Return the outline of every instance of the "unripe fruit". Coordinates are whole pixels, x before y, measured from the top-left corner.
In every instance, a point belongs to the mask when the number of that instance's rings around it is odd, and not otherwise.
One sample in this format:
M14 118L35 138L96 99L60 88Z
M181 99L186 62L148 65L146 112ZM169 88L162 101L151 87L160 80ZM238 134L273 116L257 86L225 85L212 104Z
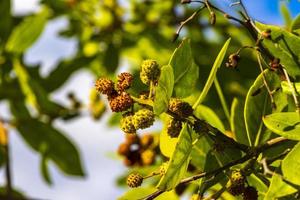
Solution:
M101 93L107 95L112 95L110 94L114 93L114 84L112 80L105 78L100 78L96 81L95 86L96 90Z
M167 127L167 132L168 134L171 138L178 137L179 134L182 128L182 121L177 119L174 119L174 118L170 120Z
M155 152L152 150L147 150L143 152L142 151L141 157L143 165L147 166L153 164L155 160Z
M140 174L136 173L134 173L130 174L127 178L127 185L132 188L138 187L141 186L142 182L143 182L143 178Z
M249 186L247 187L246 187L243 193L243 200L257 200L258 198L258 193L256 189L256 188Z
M153 111L152 111L148 109L141 109L135 113L133 117L133 123L136 129L144 129L150 127L152 125L153 125L155 118Z
M122 94L115 95L110 98L109 99L109 103L112 111L115 112L120 112L125 111L130 108L133 104L133 100L129 94L125 92L120 93Z
M172 98L169 103L169 108L168 106L169 111L179 116L179 117L186 118L192 115L193 113L193 109L189 103L188 105L188 103L176 98Z
M236 170L232 172L230 178L231 181L235 184L244 184L245 180L245 178L243 174L240 172L242 171Z
M151 59L143 61L143 62L141 66L140 78L143 83L147 85L150 85L151 80L152 81L156 82L158 80L160 73L160 69L158 63L154 60L149 60Z
M245 189L245 178L243 174L240 171L236 170L237 171L233 171L230 177L230 183L231 183L228 189L228 190L232 195L237 196L243 193Z
M120 125L122 130L126 133L128 134L132 134L136 133L136 130L133 123L133 115L131 114L125 114L120 121Z
M130 87L132 83L133 79L133 76L129 73L125 72L120 74L119 73L118 78L117 89L120 91L124 91Z
M237 196L243 193L245 188L244 185L237 185L233 184L228 187L228 192L232 194L233 196Z

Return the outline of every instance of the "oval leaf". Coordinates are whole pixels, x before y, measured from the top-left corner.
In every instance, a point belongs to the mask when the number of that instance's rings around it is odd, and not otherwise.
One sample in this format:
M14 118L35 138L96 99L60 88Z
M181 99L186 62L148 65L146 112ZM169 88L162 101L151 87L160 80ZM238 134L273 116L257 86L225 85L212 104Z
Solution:
M271 113L271 107L270 98L264 85L263 80L263 74L260 74L257 78L254 83L250 88L246 97L244 112L245 123L248 139L250 146L258 145L261 141L263 136L266 136L265 129L263 125L262 118L266 113ZM269 86L271 91L280 86L280 80L277 74L269 70L265 70L264 75Z
M47 22L47 19L49 15L49 10L45 9L43 11L35 15L25 18L23 22L16 27L9 38L6 46L6 50L10 52L18 53L22 53L23 52L28 48L38 39L44 28Z
M193 106L193 108L196 108L205 98L207 94L213 83L216 76L217 71L220 67L222 63L229 45L231 38L229 38L225 43L222 48L217 57L212 68L208 78L202 91L199 97L196 102Z
M300 143L298 143L292 150L284 159L282 162L282 171L285 178L289 181L295 184L300 185L300 178L299 180L300 174L300 159L299 161L300 153Z
M182 129L179 136L178 141L176 145L175 150L172 155L168 163L169 163L166 172L162 177L157 187L162 190L170 190L176 187L176 186L179 182L184 176L186 172L190 159L190 155L193 147L192 132L189 127L185 124Z
M193 59L192 52L190 45L190 40L185 38L179 46L174 52L169 62L169 65L173 68L174 74L174 92L176 97L184 97L188 96L192 93L198 78L199 72L198 66L194 63ZM189 88L188 90L185 88Z
M231 129L234 135L237 142L247 145L249 145L249 142L247 137L245 123L244 119L243 112L244 105L241 100L239 100L236 98L234 98L231 108L231 114L230 123Z
M279 27L257 23L257 26L263 31L268 29L271 30L271 39L265 39L263 40L263 44L270 52L274 57L279 58L281 63L288 72L289 74L295 78L300 76L300 62L299 58L300 54L299 55L300 49L300 37L297 36Z
M171 96L173 91L174 81L173 69L172 68L170 65L166 65L161 68L161 73L158 82L158 86L156 87L154 105L154 112L157 116L158 115L166 111L168 107L169 100Z
M263 121L267 128L274 132L275 133L289 139L294 140L300 140L300 124L299 113L293 112L286 112L284 113L276 113L263 117Z

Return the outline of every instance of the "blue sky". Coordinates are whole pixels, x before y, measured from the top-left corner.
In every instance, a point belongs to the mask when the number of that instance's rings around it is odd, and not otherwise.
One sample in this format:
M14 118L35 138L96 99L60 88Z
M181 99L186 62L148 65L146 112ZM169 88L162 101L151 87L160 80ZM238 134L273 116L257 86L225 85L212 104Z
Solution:
M45 184L38 173L39 169L39 156L27 148L17 134L13 132L11 134L13 166L13 181L16 186L32 197L42 197L47 199L64 200L77 200L86 199L90 200L107 199L116 199L123 191L115 187L115 178L122 173L125 169L121 162L113 160L107 157L107 153L116 150L118 145L123 139L123 135L116 129L111 129L104 125L109 113L101 123L92 121L89 117L85 117L66 124L58 121L55 126L65 131L80 147L82 156L88 175L86 179L76 179L63 176L55 167L51 166L50 170L54 180L54 186L50 187ZM63 19L50 22L39 41L34 45L26 55L26 61L30 63L43 63L42 73L47 73L56 62L61 58L70 56L74 53L75 41L56 38L56 32L67 24ZM250 14L255 19L267 23L278 24L282 24L282 20L279 13L279 1L273 0L244 0L245 4ZM67 91L74 90L80 90L79 97L86 103L88 99L89 90L93 85L93 78L89 73L81 71L76 74L68 81L66 85L54 94L53 98L62 102L66 102L65 95ZM20 14L39 10L38 0L14 0L13 12ZM290 6L293 17L300 13L300 3L296 0L291 0ZM0 112L8 114L8 110L4 104L0 104ZM0 179L0 183L4 184L3 173L1 170ZM231 0L222 0L228 2Z

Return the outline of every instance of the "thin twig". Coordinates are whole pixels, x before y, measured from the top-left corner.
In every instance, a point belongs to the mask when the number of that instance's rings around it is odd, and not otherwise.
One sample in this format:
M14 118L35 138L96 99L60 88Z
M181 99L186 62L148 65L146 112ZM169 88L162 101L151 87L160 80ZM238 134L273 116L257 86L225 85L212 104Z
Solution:
M276 108L275 102L273 97L273 93L270 88L267 82L266 78L262 64L261 59L261 55L259 51L256 51L257 55L257 57L258 63L262 74L263 80L263 84L264 82L265 87L267 90L269 97L270 95L271 105L272 103L273 108Z
M229 124L230 124L230 115L228 106L224 95L221 87L217 78L217 76L214 81L214 84L218 95L224 112Z
M296 90L294 86L290 80L289 76L286 70L284 69L286 68L282 68L284 74L288 84L291 90L292 94L295 104L296 108L296 112L298 112L300 116L300 107L300 106L297 95Z
M5 130L6 137L7 139L6 144L3 145L5 153L5 170L6 186L6 196L8 200L12 200L12 192L13 194L12 185L12 178L11 174L10 157L9 140L7 132Z
M175 34L175 36L173 40L174 41L176 40L185 24L192 20L200 11L206 7L205 4L204 6L200 8L196 11L189 17L185 20L181 22L180 21L180 25Z

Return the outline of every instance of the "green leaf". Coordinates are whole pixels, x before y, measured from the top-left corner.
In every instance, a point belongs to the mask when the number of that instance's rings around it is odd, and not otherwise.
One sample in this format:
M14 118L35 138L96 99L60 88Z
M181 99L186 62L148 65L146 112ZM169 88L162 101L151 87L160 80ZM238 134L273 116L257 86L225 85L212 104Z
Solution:
M297 190L283 181L281 176L279 174L275 173L274 173L272 177L271 184L268 191L267 192L265 196L264 200L274 200L279 198L296 192Z
M283 113L275 113L268 115L263 118L263 121L267 128L274 132L275 133L289 139L294 140L300 140L300 123L299 114L295 112L287 112Z
M252 186L256 188L260 195L261 194L265 195L265 194L268 190L268 186L258 177L254 174L253 173L249 176L247 176L247 180L250 186Z
M50 14L48 9L43 9L41 12L35 15L25 18L23 22L16 27L9 38L6 46L6 50L10 52L18 53L22 53L23 52L28 48L38 39L42 32L47 22L49 15Z
M199 139L196 144L195 144L191 153L191 163L200 170L204 171L205 170L205 166L208 170L212 170L212 166L218 166L217 162L216 162L215 158L211 159L212 158L207 158L212 146L211 142L206 136L199 138ZM209 164L209 167L206 166Z
M188 96L192 93L198 78L199 72L198 66L194 63L194 61L190 44L190 40L185 38L179 46L174 52L169 62L169 65L173 68L174 76L174 96L183 98L184 97ZM189 88L188 90L186 89Z
M0 1L0 37L0 44L7 40L8 37L11 31L12 24L11 7L11 2L10 0L6 0L4 1Z
M247 136L244 118L244 105L241 100L239 100L236 98L234 98L231 108L231 115L230 122L231 120L230 126L231 124L231 129L234 135L237 142L247 145L249 145L248 137Z
M119 48L117 48L115 44L111 43L109 43L104 55L103 61L103 65L109 72L114 73L117 68L118 68L119 62Z
M271 112L271 107L270 98L266 89L263 82L263 74L261 73L257 78L254 83L250 88L247 95L245 103L244 113L245 123L248 139L250 146L256 146L260 144L263 135L266 135L265 131L265 127L263 126L262 117L266 114ZM269 86L271 91L278 87L280 83L280 79L276 73L268 70L264 70L264 75Z
M184 176L186 172L190 159L190 154L192 150L193 146L192 132L191 128L188 127L185 123L179 135L178 141L176 145L175 150L172 155L168 163L168 166L166 172L162 177L159 182L157 187L162 190L170 190L174 188Z
M300 94L300 84L299 82L295 83L292 83L293 88L291 88L287 81L282 81L281 84L282 91L287 94L292 95L292 94L295 88L298 94L299 92Z
M282 3L280 7L280 10L285 22L286 27L289 28L290 28L292 21L292 17L286 4L284 3Z
M24 139L31 147L37 151L41 151L42 147L46 145L47 151L47 157L53 161L59 168L61 170L65 173L70 175L79 176L84 176L82 165L80 159L79 153L75 145L65 136L61 132L49 125L33 119L29 120L24 122L25 123L21 123L16 127Z
M299 58L300 54L299 55L300 49L300 37L297 36L279 27L257 23L258 28L262 31L267 30L267 29L271 30L271 39L264 39L262 43L274 57L279 58L281 63L284 67L287 70L288 74L295 78L300 76L300 62Z
M217 71L220 67L222 63L226 53L228 47L231 39L230 37L225 43L222 48L217 57L214 63L208 78L202 91L196 102L193 106L193 108L195 108L201 103L202 103L206 96L209 90L214 82L214 80L216 76Z
M117 200L136 200L143 199L147 196L155 192L157 190L153 187L146 187L148 188L142 187L144 188L135 188L130 190L123 195ZM179 200L179 198L175 192L175 191L171 190L173 191L165 192L156 198L154 199L161 200L168 200L166 199L175 200Z
M299 180L300 174L300 159L299 161L300 153L300 143L298 143L292 150L284 159L282 162L282 172L285 178L289 181L295 184L300 185L300 178Z
M14 70L17 76L19 84L21 88L22 92L26 98L26 101L35 108L39 110L40 112L48 115L51 117L55 117L60 115L65 108L49 100L48 94L46 92L41 86L31 75L25 67L26 66L21 65L20 61L18 59L14 59L13 64Z
M46 151L47 158L54 162L59 169L63 172L69 175L80 176L84 176L84 172L82 166L79 153L75 145L65 136L61 132L50 125L32 118L31 119L27 109L23 102L14 101L10 101L11 110L17 121L16 127L22 137L27 144L42 155L45 155Z
M168 121L172 118L166 114L162 114L161 117L161 118L163 121L164 126L163 129L160 134L160 143L159 141L160 149L161 153L165 156L169 158L171 156L175 149L176 145L178 141L178 138L172 138L168 135L167 131Z
M297 16L292 22L291 27L291 31L294 31L300 29L300 14L298 15Z
M46 155L42 155L41 158L40 164L40 168L42 175L42 176L47 184L50 185L52 185L52 182L48 167L48 160Z
M21 191L19 189L13 188L12 191L12 198L10 199L26 199L25 196L25 194ZM6 199L6 200L8 199L7 194L7 187L0 187L0 199Z
M23 93L26 98L26 101L34 107L36 108L40 107L38 105L37 98L32 89L29 82L30 80L30 78L25 68L20 62L18 59L14 59L13 62L13 67L16 74L18 78L19 84Z
M167 110L169 102L169 100L171 96L173 91L174 81L173 69L172 68L170 65L166 65L161 68L161 72L156 89L154 104L154 113L157 115L159 115Z
M225 133L225 128L222 122L215 112L210 108L206 106L202 105L198 105L194 112L195 116L206 121L208 123L216 128L222 132Z

